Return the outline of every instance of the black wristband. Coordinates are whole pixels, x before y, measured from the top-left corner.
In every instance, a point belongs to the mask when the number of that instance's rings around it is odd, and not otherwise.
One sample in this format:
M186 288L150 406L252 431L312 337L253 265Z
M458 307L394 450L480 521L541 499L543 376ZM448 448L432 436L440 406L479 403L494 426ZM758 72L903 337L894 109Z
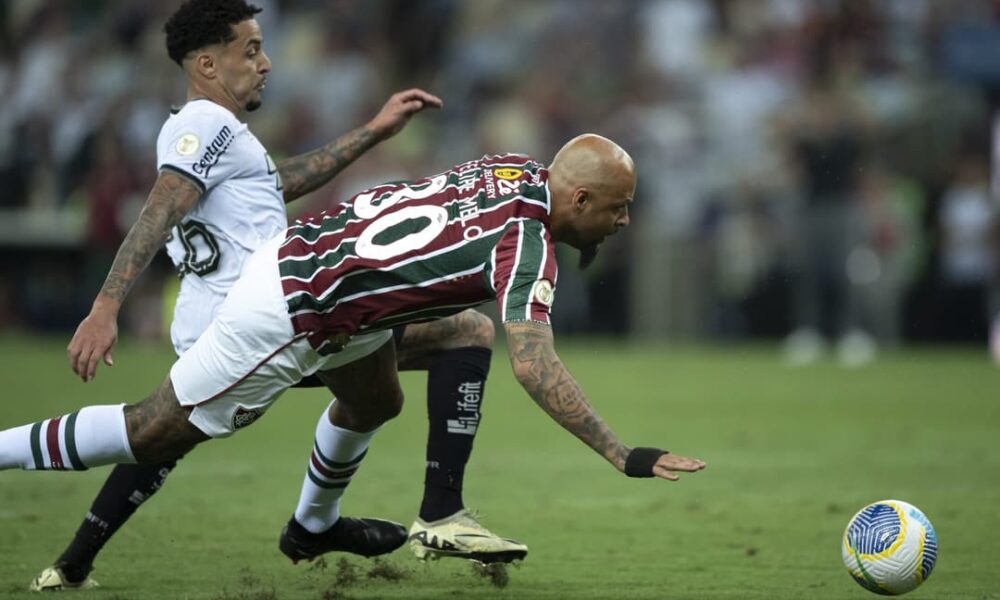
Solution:
M625 465L625 474L630 477L643 478L647 478L654 477L653 466L662 455L670 453L668 451L657 448L647 447L637 447L632 449L626 458Z

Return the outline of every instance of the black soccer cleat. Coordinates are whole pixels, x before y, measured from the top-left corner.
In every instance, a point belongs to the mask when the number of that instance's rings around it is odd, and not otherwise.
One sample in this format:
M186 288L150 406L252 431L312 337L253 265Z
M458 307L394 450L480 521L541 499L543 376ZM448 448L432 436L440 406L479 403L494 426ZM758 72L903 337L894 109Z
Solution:
M377 556L391 552L402 546L407 541L407 531L401 524L380 519L340 517L330 528L319 534L311 533L295 520L294 515L285 526L279 539L279 549L295 563L301 560L311 560L325 553L333 551L347 552L367 557Z

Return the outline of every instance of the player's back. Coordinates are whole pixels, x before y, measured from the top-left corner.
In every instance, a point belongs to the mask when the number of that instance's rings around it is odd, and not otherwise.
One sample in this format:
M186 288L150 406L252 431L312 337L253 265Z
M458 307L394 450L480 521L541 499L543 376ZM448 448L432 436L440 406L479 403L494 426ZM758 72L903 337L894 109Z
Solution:
M538 237L547 239L548 207L547 172L540 164L523 155L499 155L468 162L435 176L410 182L390 183L362 192L332 210L295 223L279 253L279 265L290 314L297 331L350 334L445 316L493 299L497 293L494 274L523 251L517 235L504 235L513 229L535 228ZM514 240L504 248L507 236Z

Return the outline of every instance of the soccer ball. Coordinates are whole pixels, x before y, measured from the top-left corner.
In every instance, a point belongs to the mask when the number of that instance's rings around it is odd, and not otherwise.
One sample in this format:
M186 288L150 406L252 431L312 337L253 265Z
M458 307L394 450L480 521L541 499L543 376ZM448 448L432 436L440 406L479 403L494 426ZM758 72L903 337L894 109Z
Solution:
M863 587L873 592L884 595L896 595L905 593L917 587L930 576L936 562L938 549L936 532L930 522L920 510L906 502L895 500L884 500L867 505L853 516L844 533L842 545L842 558L852 577Z

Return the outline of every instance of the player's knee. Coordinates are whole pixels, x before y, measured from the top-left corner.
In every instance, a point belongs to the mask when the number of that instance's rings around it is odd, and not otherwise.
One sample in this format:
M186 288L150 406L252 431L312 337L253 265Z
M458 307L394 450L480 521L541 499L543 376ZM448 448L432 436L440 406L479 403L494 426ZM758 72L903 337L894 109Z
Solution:
M395 418L401 414L404 401L404 396L402 391L398 386L393 390L387 391L385 395L385 401L380 404L382 409L380 412L379 418L383 423Z
M193 444L187 443L170 428L161 426L160 424L153 423L148 426L130 430L128 436L131 451L138 464L149 465L177 460L192 448Z
M178 460L196 445L209 438L187 420L187 411L179 405L168 383L139 404L125 406L124 411L126 430L131 451L138 464L155 464Z
M331 410L330 417L331 422L350 430L359 431L373 431L388 421L396 417L401 413L403 402L402 392L398 388L394 391L379 391L375 397L363 402L349 403L342 396Z
M493 321L487 316L472 309L469 309L459 314L461 326L461 336L463 339L463 345L469 347L479 347L488 349L492 349L495 336L495 327Z

